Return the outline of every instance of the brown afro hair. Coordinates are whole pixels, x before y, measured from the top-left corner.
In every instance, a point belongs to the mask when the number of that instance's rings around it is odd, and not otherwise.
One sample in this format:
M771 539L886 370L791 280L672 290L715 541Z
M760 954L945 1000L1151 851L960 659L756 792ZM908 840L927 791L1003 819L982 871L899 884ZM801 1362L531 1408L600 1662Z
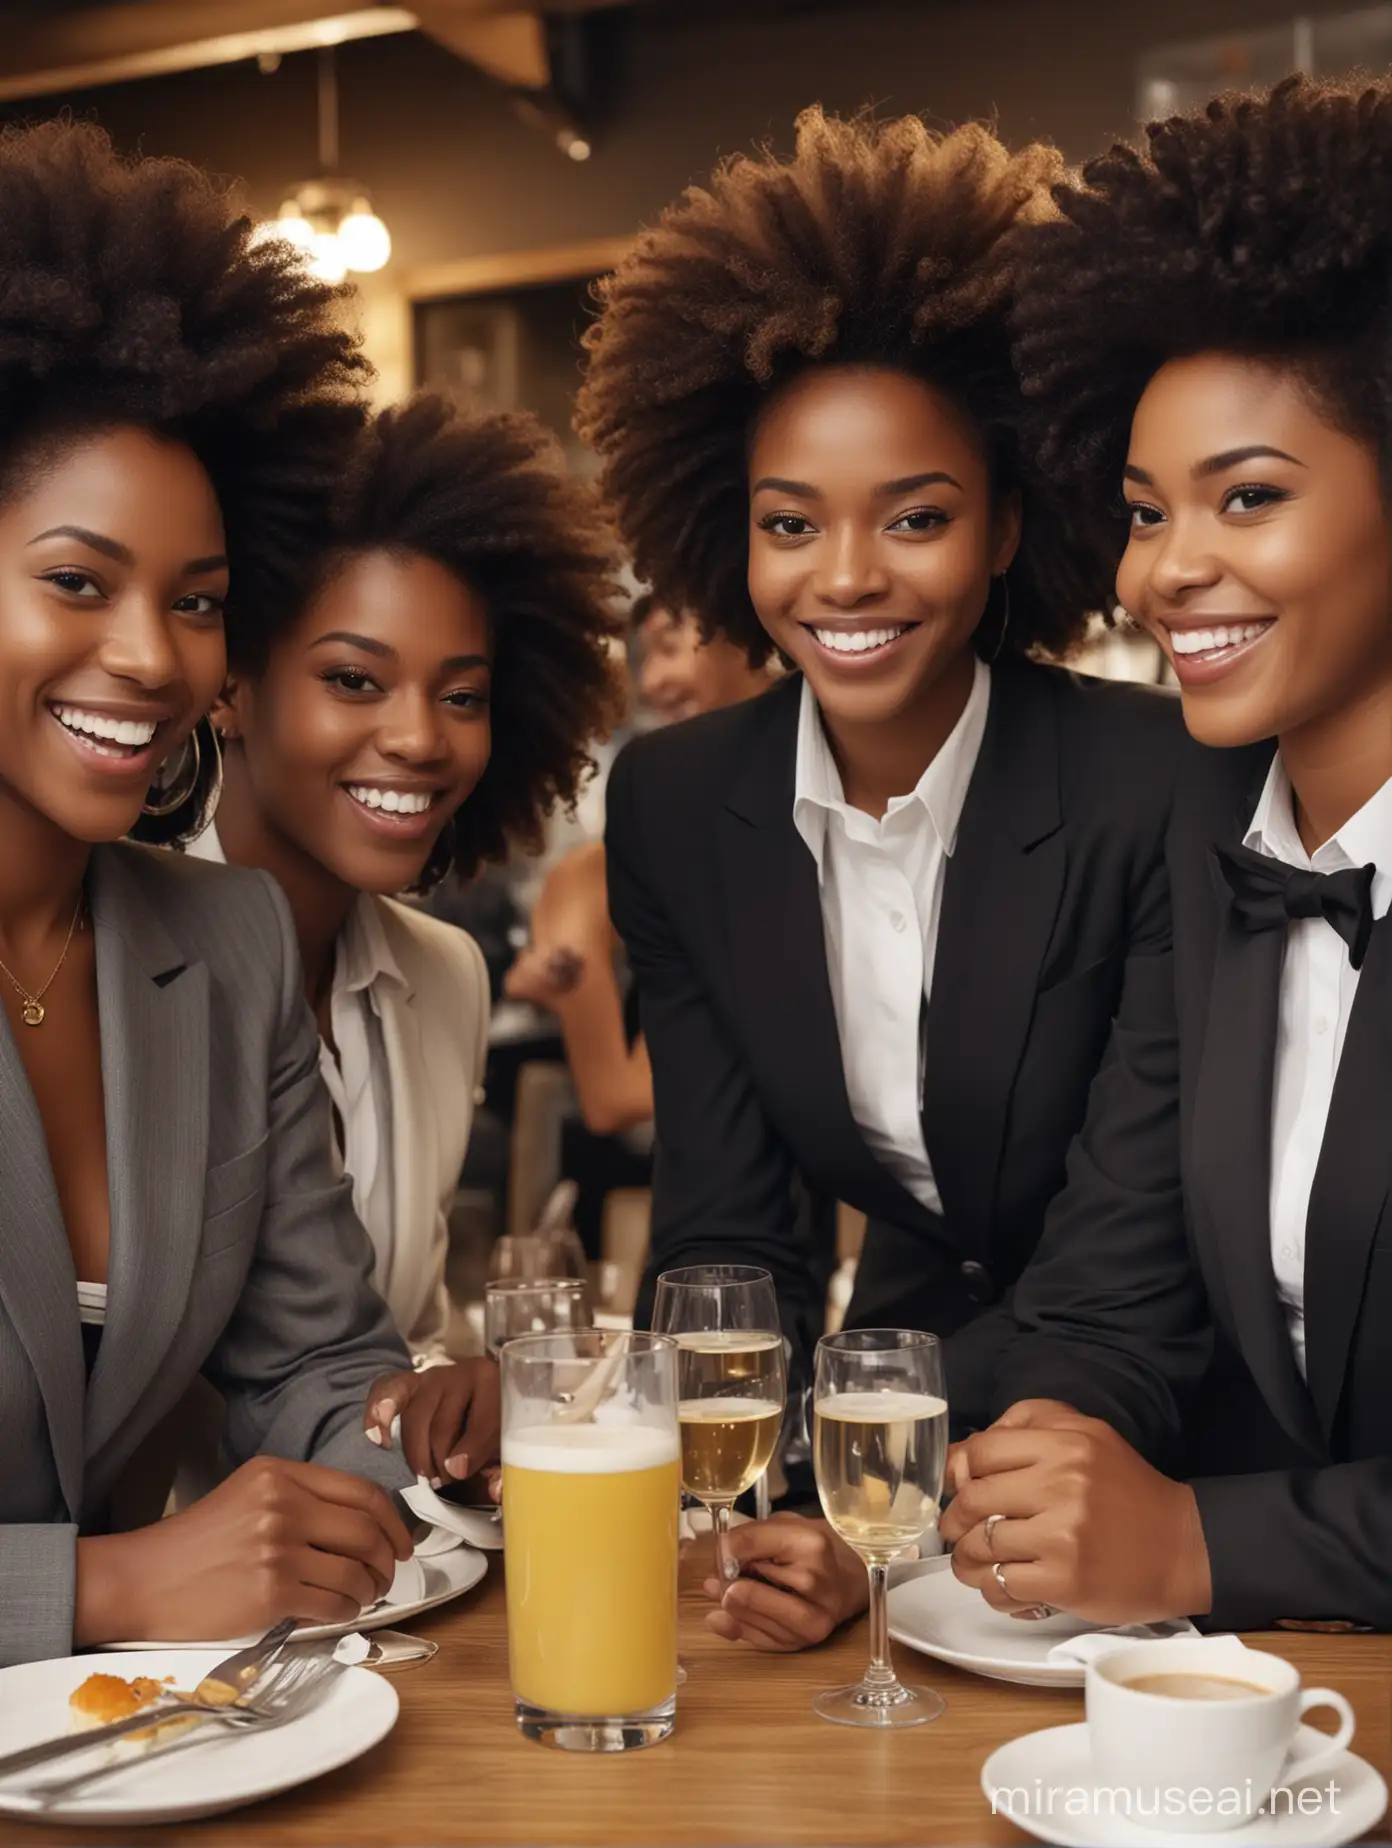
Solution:
M1386 466L1392 447L1392 86L1314 81L1294 77L1263 93L1221 95L1197 112L1148 124L1140 145L1117 144L1082 168L1081 180L1054 188L1060 217L1022 230L1011 240L1016 273L1016 362L1030 406L1030 438L1043 466L1077 505L1091 511L1099 574L1112 577L1127 535L1120 489L1132 415L1149 379L1168 361L1207 351L1229 352L1292 369L1338 426L1370 444Z
M576 428L601 456L604 484L637 569L666 605L698 611L707 635L718 630L761 662L771 650L747 591L747 443L753 422L770 394L800 370L814 364L872 365L904 370L945 390L982 430L997 484L1023 490L1025 531L1011 577L1010 648L1064 654L1079 636L1088 606L1057 509L1048 508L1022 459L1016 433L1019 398L1007 342L1010 272L999 256L1005 232L1049 212L1048 186L1063 170L1057 153L1039 144L1013 155L980 124L941 134L912 116L888 122L835 120L813 107L798 119L794 157L737 156L670 207L598 290L603 312L587 333L588 371L578 402Z
M263 671L273 645L348 558L376 551L428 557L452 573L484 602L492 639L492 750L486 772L443 836L423 875L422 888L435 884L451 864L463 877L514 849L539 849L545 820L555 805L573 803L591 766L588 746L610 727L619 706L614 644L625 634L624 607L616 576L616 546L594 490L570 476L553 435L529 412L468 416L443 394L426 392L376 417L341 462L339 483L295 596L265 606L230 639L231 665L254 676Z
M363 421L356 388L368 368L338 321L339 292L313 280L283 242L255 243L250 219L233 214L226 193L204 174L179 160L121 158L99 128L62 119L0 133L0 493L15 491L32 469L83 435L130 425L186 443L207 469L222 507L230 563L229 637L286 579L318 525L336 461ZM138 826L140 838L170 842L198 830L213 791L213 751L205 748L196 789L176 813Z

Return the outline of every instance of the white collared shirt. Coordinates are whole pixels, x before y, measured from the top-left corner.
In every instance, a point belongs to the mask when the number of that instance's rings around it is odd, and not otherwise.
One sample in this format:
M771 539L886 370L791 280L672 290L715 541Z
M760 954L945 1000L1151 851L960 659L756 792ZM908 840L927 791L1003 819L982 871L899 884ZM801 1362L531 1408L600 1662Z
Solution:
M384 1294L395 1246L392 1101L378 995L380 983L408 986L385 937L374 900L364 894L351 911L337 942L330 1005L333 1048L320 1039L319 1069L335 1110L334 1156L337 1173L351 1176L354 1207L375 1248L374 1287ZM226 863L216 828L211 826L186 849L194 857Z
M851 1113L871 1151L914 1197L935 1213L943 1209L924 1140L921 1114L923 1085L922 1010L932 985L943 881L986 724L990 695L990 669L977 660L971 693L958 723L911 793L892 798L881 821L845 803L842 781L809 685L803 682L796 757L793 821L817 864L829 976Z
M1289 923L1281 978L1273 1092L1269 1215L1273 1270L1298 1367L1305 1374L1304 1286L1306 1227L1310 1197L1324 1137L1335 1080L1359 980L1342 937L1321 917ZM1325 873L1373 864L1372 904L1376 919L1392 909L1392 779L1311 856L1306 853L1296 826L1291 785L1279 754L1273 762L1243 845L1295 867Z

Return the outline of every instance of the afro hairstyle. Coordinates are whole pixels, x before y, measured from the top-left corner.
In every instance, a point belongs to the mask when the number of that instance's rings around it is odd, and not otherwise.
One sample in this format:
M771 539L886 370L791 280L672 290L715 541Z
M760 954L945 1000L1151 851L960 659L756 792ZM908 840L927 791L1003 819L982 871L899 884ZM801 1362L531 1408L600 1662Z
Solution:
M0 441L0 493L16 491L30 471L84 435L130 425L186 444L206 468L222 507L230 566L229 633L283 581L317 523L342 446L362 424L357 385L368 369L338 318L339 291L313 280L285 242L254 242L250 219L234 214L225 191L194 167L172 159L123 159L101 129L64 118L0 133ZM186 839L203 825L216 788L216 754L209 739L192 792L173 813L139 823L137 837L165 843Z
M555 437L529 412L468 415L444 394L427 391L374 417L339 463L339 481L294 595L264 604L228 641L231 666L254 677L264 672L273 648L348 560L372 552L429 558L451 573L484 603L492 644L492 751L484 776L444 833L420 883L427 890L451 868L464 877L515 849L538 850L546 819L556 805L573 803L592 765L588 746L610 728L620 704L618 669L625 626L616 545L594 489L570 476Z
M1138 145L1118 143L1053 192L1060 216L1018 231L1011 240L1017 290L1014 314L1016 363L1029 404L1029 438L1041 466L1087 515L1100 576L1113 577L1127 534L1120 487L1133 412L1149 380L1169 361L1205 352L1228 352L1291 370L1337 427L1370 444L1386 470L1392 457L1392 84L1317 82L1294 76L1265 93L1219 95L1201 110L1148 124Z
M747 590L747 450L751 427L771 394L808 365L886 366L922 378L947 393L981 429L997 485L1021 489L1024 512L1022 542L1011 572L1010 650L1064 655L1081 635L1089 607L1060 516L1024 464L1016 430L1021 404L1009 350L1010 273L999 253L1009 228L1051 213L1048 186L1063 170L1057 152L1038 144L1013 155L982 125L938 133L918 119L837 121L812 107L798 119L794 157L736 156L666 210L597 290L602 312L586 334L587 372L577 405L576 430L601 456L603 485L640 574L667 605L698 611L706 634L721 632L759 663L772 651Z

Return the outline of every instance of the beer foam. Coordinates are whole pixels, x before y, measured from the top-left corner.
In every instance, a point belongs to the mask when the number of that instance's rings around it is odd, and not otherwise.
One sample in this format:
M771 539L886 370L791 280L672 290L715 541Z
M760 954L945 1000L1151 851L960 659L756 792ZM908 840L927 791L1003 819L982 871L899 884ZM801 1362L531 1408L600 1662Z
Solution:
M652 1426L589 1424L536 1424L506 1433L501 1445L502 1463L507 1466L559 1473L602 1474L645 1470L678 1463L679 1441L676 1431Z
M689 1352L705 1354L750 1354L766 1352L783 1346L783 1336L777 1332L742 1330L685 1330L673 1336L679 1348Z
M838 1393L816 1400L813 1408L816 1415L848 1422L876 1423L946 1417L948 1409L946 1399L932 1395L891 1390Z
M784 1408L780 1401L754 1399L746 1396L727 1395L684 1400L679 1403L679 1418L686 1422L718 1422L749 1421L771 1417L782 1418Z

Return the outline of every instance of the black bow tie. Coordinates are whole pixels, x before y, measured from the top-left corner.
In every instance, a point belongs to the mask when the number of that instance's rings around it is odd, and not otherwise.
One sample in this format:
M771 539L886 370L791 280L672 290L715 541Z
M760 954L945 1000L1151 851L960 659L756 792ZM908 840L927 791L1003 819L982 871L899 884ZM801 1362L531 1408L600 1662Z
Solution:
M1281 928L1298 919L1323 918L1346 941L1352 968L1358 971L1366 954L1374 921L1371 894L1375 868L1372 864L1326 874L1297 868L1246 847L1214 847L1211 852L1216 884L1250 932Z

